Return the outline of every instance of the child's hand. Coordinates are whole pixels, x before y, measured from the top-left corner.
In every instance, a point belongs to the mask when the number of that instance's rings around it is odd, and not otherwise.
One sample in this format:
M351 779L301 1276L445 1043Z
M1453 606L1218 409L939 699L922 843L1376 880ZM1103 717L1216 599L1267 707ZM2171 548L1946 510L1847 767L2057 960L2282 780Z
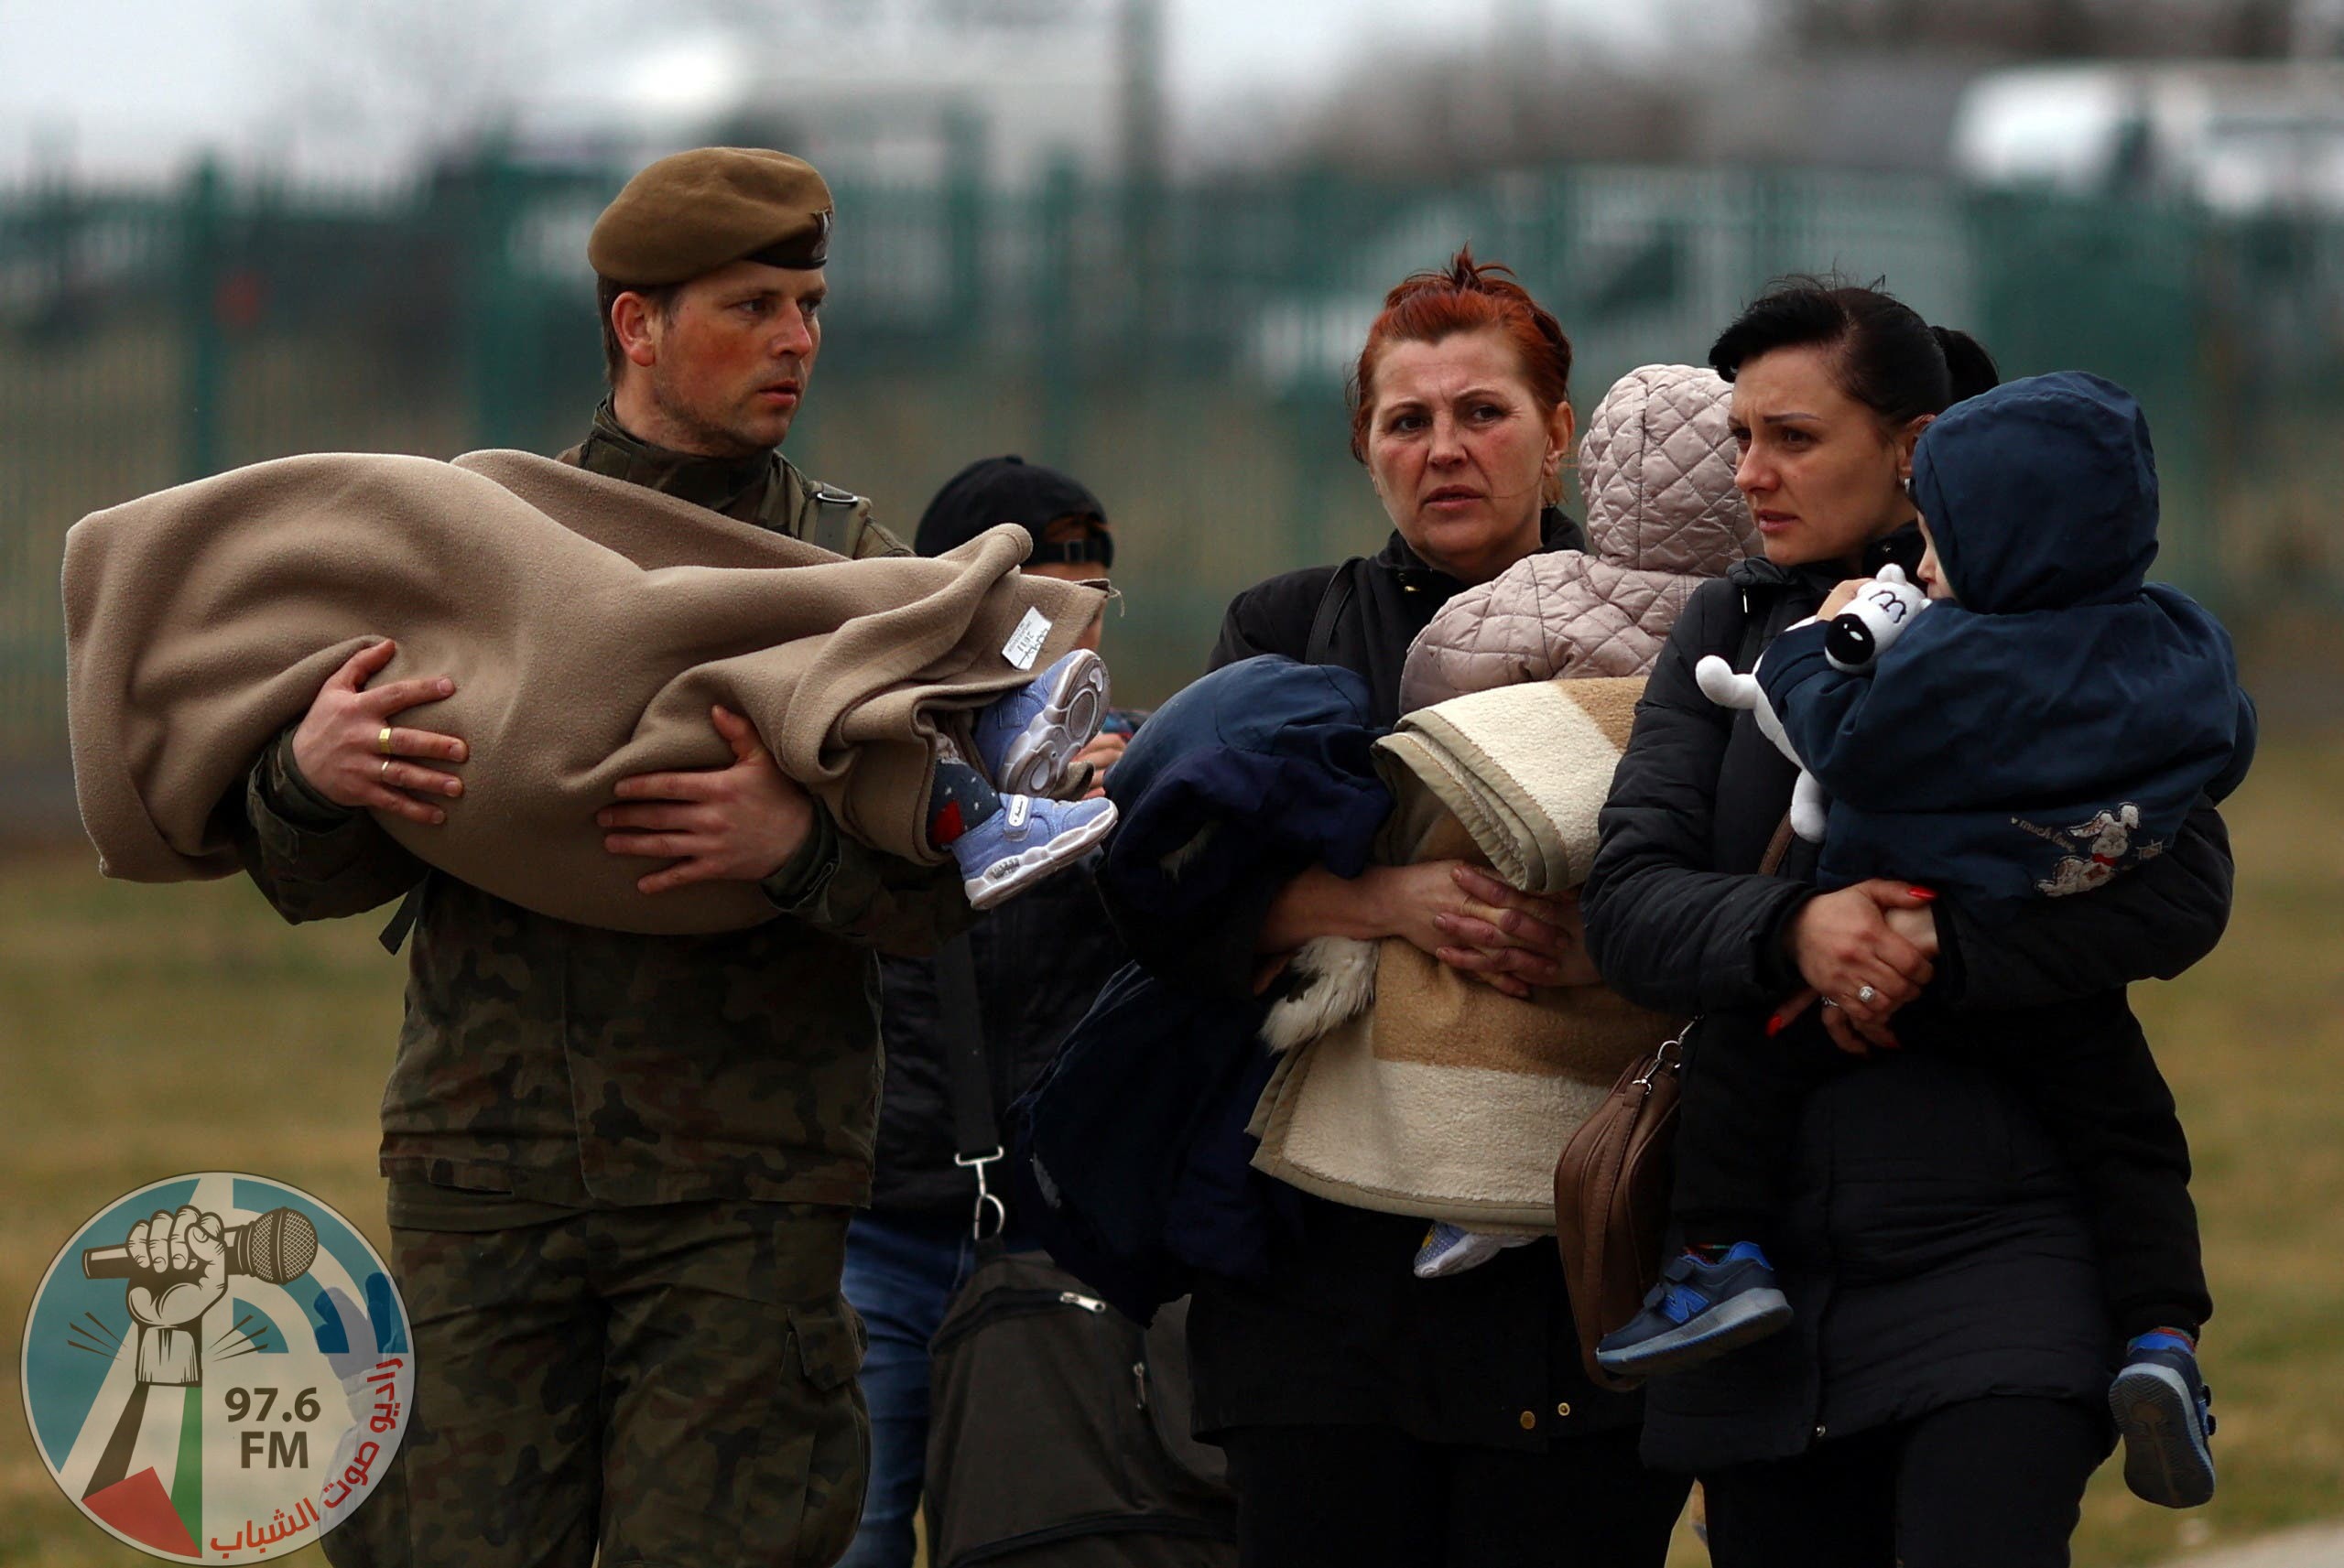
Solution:
M1084 798L1096 798L1105 795L1105 779L1109 771L1122 757L1129 743L1130 734L1102 731L1071 759L1076 763L1087 762L1093 768L1093 781Z
M1874 579L1863 578L1845 580L1834 588L1817 612L1817 619L1828 622L1847 609L1862 590L1872 585Z

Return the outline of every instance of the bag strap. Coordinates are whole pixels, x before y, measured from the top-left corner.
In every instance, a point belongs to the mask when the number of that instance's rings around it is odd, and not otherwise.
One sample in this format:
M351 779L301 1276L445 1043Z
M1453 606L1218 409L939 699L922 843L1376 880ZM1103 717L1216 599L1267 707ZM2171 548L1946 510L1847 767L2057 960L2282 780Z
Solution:
M1005 1205L988 1187L985 1167L1003 1159L1004 1152L994 1108L990 1070L983 1036L971 936L964 931L944 943L935 956L939 1032L945 1047L956 1152L953 1162L974 1173L977 1189L972 1235L981 1243L998 1239L1006 1225Z
M1355 593L1355 572L1360 557L1351 557L1338 566L1319 600L1307 641L1304 663L1315 665L1327 663L1336 625Z
M420 919L435 871L428 867L423 875L406 894L379 935L378 941L387 953L396 957Z
M831 553L853 558L863 532L857 513L863 498L826 484L816 485L811 499L816 511L808 542Z

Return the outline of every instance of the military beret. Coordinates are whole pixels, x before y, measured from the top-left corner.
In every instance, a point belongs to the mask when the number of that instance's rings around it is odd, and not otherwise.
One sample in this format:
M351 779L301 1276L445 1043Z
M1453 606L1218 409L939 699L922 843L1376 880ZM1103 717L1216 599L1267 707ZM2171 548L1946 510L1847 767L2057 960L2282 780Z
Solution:
M766 149L704 146L656 160L634 177L597 220L588 242L588 258L595 273L622 286L653 287L681 283L735 261L748 259L780 267L808 269L824 265L833 214L831 195L818 171L801 159Z

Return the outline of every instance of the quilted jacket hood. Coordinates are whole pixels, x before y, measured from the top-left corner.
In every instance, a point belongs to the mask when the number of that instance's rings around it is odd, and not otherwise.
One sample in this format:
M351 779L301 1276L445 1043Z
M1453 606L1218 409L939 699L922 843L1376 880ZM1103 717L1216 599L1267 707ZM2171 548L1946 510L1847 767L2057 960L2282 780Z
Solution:
M1579 452L1589 555L1623 568L1711 578L1757 549L1759 542L1744 500L1734 484L1735 449L1730 428L1731 385L1708 367L1655 363L1632 371L1611 388L1591 416Z

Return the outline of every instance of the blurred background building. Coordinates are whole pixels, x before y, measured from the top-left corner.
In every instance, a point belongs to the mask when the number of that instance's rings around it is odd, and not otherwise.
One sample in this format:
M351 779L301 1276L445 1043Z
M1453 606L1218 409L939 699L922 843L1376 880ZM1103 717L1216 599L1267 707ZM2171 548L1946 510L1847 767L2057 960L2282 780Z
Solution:
M584 234L624 175L659 152L714 140L798 150L830 176L840 205L825 352L790 455L907 528L937 482L975 455L1015 449L1082 474L1117 518L1126 613L1109 632L1123 689L1152 702L1198 670L1228 594L1274 569L1374 548L1386 525L1346 449L1342 381L1384 288L1463 243L1514 266L1579 343L1581 406L1635 362L1699 359L1718 328L1775 275L1835 269L1981 336L2010 374L2086 367L2131 385L2152 414L2168 508L2163 571L2217 603L2249 648L2257 690L2281 720L2344 712L2325 663L2344 645L2344 5L2336 0L1491 0L1438 7L1342 0L682 0L649 9L602 0L222 0L211 7L109 0L68 8L0 1L0 777L15 822L71 828L56 571L64 529L88 511L226 467L304 449L562 449L579 437L602 389Z

